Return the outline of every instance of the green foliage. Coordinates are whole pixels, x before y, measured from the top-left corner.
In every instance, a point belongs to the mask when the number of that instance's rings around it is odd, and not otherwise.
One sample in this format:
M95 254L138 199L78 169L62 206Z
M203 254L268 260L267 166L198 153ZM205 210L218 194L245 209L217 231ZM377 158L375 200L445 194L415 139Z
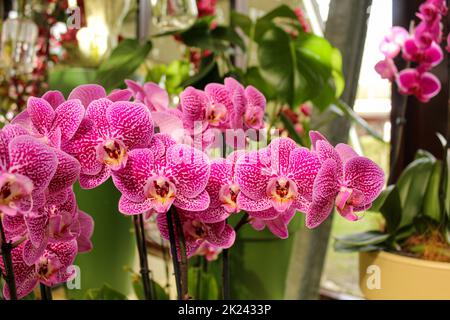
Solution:
M140 275L134 274L132 276L132 283L133 289L136 295L139 300L145 300L145 298L142 280ZM153 290L154 290L153 295L155 300L170 300L169 296L166 292L163 287L156 282L152 280Z
M109 285L104 284L101 288L95 288L87 290L85 297L84 296L85 300L127 300L127 296L115 290L108 286Z
M450 201L447 182L448 176L441 173L448 170L448 163L445 167L442 161L437 160L433 155L426 151L419 150L416 155L415 160L407 166L399 178L396 184L387 187L373 204L371 211L377 211L382 214L386 222L384 232L374 231L337 238L335 244L335 249L339 251L353 251L376 250L385 248L396 249L400 243L413 234L425 234L433 230L441 230L445 239L450 240L448 232L450 225L449 220L446 216L448 212L442 208L441 203L447 205ZM444 199L440 198L441 191L446 195ZM444 190L439 190L444 185Z
M200 267L190 267L188 271L188 291L191 297L196 300L216 300L220 298L219 288L214 274L207 272Z
M176 60L167 65L163 64L156 65L149 69L145 81L148 82L160 83L164 77L165 88L170 95L176 95L180 94L184 87L184 82L191 78L189 76L190 69L190 65L188 61L182 60Z
M104 86L107 91L108 91L121 86L126 78L130 77L146 59L152 47L152 42L147 42L141 45L138 40L132 39L125 39L114 49L109 58L104 60L97 70L96 82Z

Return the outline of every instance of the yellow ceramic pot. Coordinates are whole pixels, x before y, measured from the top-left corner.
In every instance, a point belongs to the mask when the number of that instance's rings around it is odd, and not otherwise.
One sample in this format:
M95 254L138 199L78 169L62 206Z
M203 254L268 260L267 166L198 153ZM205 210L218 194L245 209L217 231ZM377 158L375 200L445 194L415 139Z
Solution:
M381 251L376 252L361 252L359 256L360 282L360 287L366 299L381 300L409 299L413 300L422 299L437 300L450 300L450 263L436 262L407 257Z

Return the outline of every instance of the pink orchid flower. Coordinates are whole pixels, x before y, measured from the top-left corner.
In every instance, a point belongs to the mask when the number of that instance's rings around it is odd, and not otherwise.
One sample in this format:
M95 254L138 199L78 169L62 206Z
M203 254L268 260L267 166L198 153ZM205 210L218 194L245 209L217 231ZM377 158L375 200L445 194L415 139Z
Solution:
M167 111L169 107L169 96L166 90L165 90L160 87L155 83L151 82L146 83L142 86L138 83L132 80L125 80L126 85L127 84L128 88L133 94L135 102L139 102L144 104L153 112L160 112Z
M380 75L382 79L387 79L392 82L395 78L398 72L397 68L393 60L389 58L379 61L375 66L375 71Z
M63 102L55 108L46 100L42 98L29 97L26 110L24 111L11 122L20 125L28 130L30 134L40 139L51 146L60 149L61 143L65 143L73 137L79 126L84 116L84 108L80 100L70 100Z
M317 155L304 148L298 148L294 141L288 138L280 138L272 141L270 145L265 149L250 152L238 159L236 172L237 180L241 191L236 199L238 207L248 212L250 217L265 220L272 220L289 210L296 209L304 213L308 210L309 202L312 198L314 179L321 166Z
M275 219L267 220L256 218L250 218L250 224L255 230L260 231L264 230L266 227L275 235L281 239L287 239L289 235L288 225L294 216L296 212L294 208L290 208L290 209L283 213L282 213L277 217Z
M79 252L88 252L92 247L90 240L93 229L93 221L91 217L77 208L75 196L72 190L67 189L67 201L59 203L54 202L48 203L37 211L28 214L24 216L24 220L27 230L28 239L25 243L24 250L24 261L29 265L34 264L42 255L48 243L61 242L65 242L75 240L81 245L78 248Z
M446 51L450 53L450 32L447 36L447 41L446 39L447 44L445 48Z
M129 101L132 96L132 91L128 89L120 89L114 90L108 95L103 87L99 85L95 84L84 84L86 85L81 85L73 89L69 95L68 100L76 99L80 100L86 109L92 101L100 99L105 98L113 102L124 101Z
M71 140L62 147L64 151L74 156L81 164L80 184L82 188L89 189L93 188L101 184L108 179L112 171L118 170L126 165L129 151L136 148L148 147L153 135L153 122L149 111L144 105L130 102L111 102L109 99L101 98L90 103L86 111L86 117L82 122L79 129Z
M228 91L224 85L213 83L206 86L204 91L199 90L192 87L188 87L181 93L180 97L182 117L185 126L193 133L197 123L201 124L203 131L210 128L226 129L230 127L230 115L233 114L233 104L229 96Z
M387 58L393 59L399 54L404 43L409 36L408 31L401 27L395 26L391 28L390 32L386 35L384 39L381 43L379 49L385 56Z
M426 48L421 48L417 46L416 42L413 38L409 38L411 39L406 40L403 48L403 58L408 61L420 63L424 72L439 64L443 59L443 53L441 48L436 42L432 42L430 46Z
M428 23L432 23L441 18L441 9L437 6L437 2L440 2L438 1L426 1L419 6L419 12L415 15L418 17L423 21L427 22Z
M205 241L198 248L193 255L204 256L208 262L213 261L217 260L217 259L219 255L223 250L222 248L212 245L209 243Z
M414 95L420 101L425 103L435 96L440 92L441 86L440 82L438 78L432 74L427 72L421 73L415 69L406 69L401 71L397 77L396 81L400 91L400 93L408 95Z
M209 159L204 153L192 147L180 144L168 146L163 155L159 152L156 156L150 149L138 149L130 151L127 163L125 167L113 173L113 180L117 188L122 194L119 204L119 211L128 215L138 214L153 210L159 213L167 212L173 203L176 208L192 211L201 211L208 208L210 201L209 196L205 189L210 173Z
M12 258L18 298L20 299L31 293L39 282L49 287L66 282L75 276L75 269L68 268L74 263L77 252L77 242L73 240L74 241L50 243L47 247L42 255L36 263L29 265L23 259L24 242L12 250ZM6 299L10 300L10 293L7 283L3 289L3 294ZM5 271L2 258L0 261L0 268L4 274Z
M52 149L33 137L18 134L17 126L7 126L0 131L0 210L7 215L15 215L29 212L35 207L40 205L44 200L43 196L53 177L57 168L57 158Z
M222 159L216 160L211 163L211 171L209 180L205 190L209 194L210 204L206 210L194 212L186 212L186 215L192 218L197 218L206 223L214 223L222 221L228 218L231 214L238 213L240 210L237 204L237 198L240 191L240 188L236 180L236 163L238 158L245 153L242 151L236 151L228 156L226 159Z
M442 26L441 21L437 20L431 24L425 22L421 22L414 31L414 38L416 43L418 47L426 49L426 48L430 47L433 42L441 43L442 39Z
M381 191L384 184L384 173L374 162L369 159L357 155L350 146L343 144L338 144L335 148L318 132L311 131L310 134L313 150L317 155L321 163L321 167L314 181L312 201L306 215L306 226L309 228L314 228L321 224L330 214L334 206L337 210L344 218L354 221L359 218L354 212L364 211L371 207L372 203L378 196Z
M234 229L224 221L213 223L207 223L195 218L193 219L182 210L177 210L182 227L186 245L186 254L188 258L194 255L201 245L205 243L224 249L230 248L234 243L236 235ZM167 240L169 240L169 230L168 228L166 214L160 213L157 217L157 225L162 237Z
M227 89L233 103L234 109L232 113L231 128L235 129L242 128L245 130L250 129L262 129L264 126L264 117L266 106L266 99L262 93L252 86L249 86L245 88L237 81L230 77L225 79L225 86Z

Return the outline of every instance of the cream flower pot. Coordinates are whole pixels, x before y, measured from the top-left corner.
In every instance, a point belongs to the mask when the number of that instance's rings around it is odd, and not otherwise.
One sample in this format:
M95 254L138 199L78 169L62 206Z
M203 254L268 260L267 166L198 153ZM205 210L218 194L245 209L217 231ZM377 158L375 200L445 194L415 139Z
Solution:
M391 300L400 299L408 299L415 300L419 299L440 300L450 300L450 263L436 262L407 257L382 251L375 252L363 252L359 253L360 286L362 292L367 299Z

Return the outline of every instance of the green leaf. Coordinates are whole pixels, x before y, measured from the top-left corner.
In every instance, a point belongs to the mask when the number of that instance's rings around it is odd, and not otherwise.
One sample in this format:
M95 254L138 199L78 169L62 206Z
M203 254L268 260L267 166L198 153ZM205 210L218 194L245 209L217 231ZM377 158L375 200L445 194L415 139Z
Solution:
M387 195L384 202L380 208L380 212L381 212L386 221L386 229L389 234L392 235L395 233L399 226L402 216L403 211L398 188L395 186L391 186L390 191Z
M384 142L384 141L381 135L376 131L362 118L349 106L343 101L341 100L335 100L335 105L348 117L358 125L364 129L372 136L378 140L382 142Z
M390 235L388 234L377 231L367 231L365 232L357 233L339 237L336 237L335 240L348 245L357 246L363 246L380 244L381 243L388 239Z
M427 158L434 161L435 160L436 160L435 156L428 151L426 150L420 149L416 152L414 160L416 160L422 158Z
M133 288L134 291L139 300L145 300L145 298L142 280L141 281L141 276L133 274L132 280L132 284ZM153 291L155 300L170 300L169 296L163 288L163 287L156 282L152 280L151 279L152 283L154 292Z
M99 67L96 76L96 82L104 86L107 91L109 91L122 85L125 78L130 77L145 60L147 57L152 47L152 43L149 41L141 45L138 40L132 39L125 39L113 50L109 58L105 59Z
M257 67L249 67L245 75L245 81L247 85L252 85L256 88L263 93L267 100L274 100L277 95L277 93L273 86L269 85L262 77L260 73L260 69Z
M127 300L127 297L123 294L115 290L108 286L108 285L104 284L101 288L90 289L86 291L85 300Z
M263 35L259 43L258 50L258 57L260 64L260 73L263 79L276 90L280 101L288 104L292 107L296 107L301 103L311 99L318 95L323 87L324 82L329 76L326 71L326 67L327 63L320 60L326 55L319 52L322 50L327 51L325 47L321 47L317 42L323 43L312 35L306 38L302 37L303 41L293 41L285 31L278 27L272 27Z
M334 244L334 250L338 252L344 253L357 252L366 252L383 250L386 247L381 244L375 245L367 245L363 246L355 245L348 244L344 242L336 241Z
M233 44L236 45L244 51L246 50L246 46L244 41L241 37L232 27L218 26L211 31L211 35L215 41L216 44L224 41L229 43L229 44ZM227 46L227 43L225 43L222 45Z
M387 187L386 187L374 201L369 211L380 212L380 209L384 203L386 199L392 190L395 186L396 185L391 185Z
M400 224L400 228L412 223L414 218L421 212L425 194L429 179L431 175L435 161L428 158L421 158L410 163L400 176L397 184L399 191L403 211L402 212L402 218Z
M259 42L265 32L276 25L273 20L277 18L286 18L290 19L298 24L298 20L296 15L294 11L290 7L286 5L282 5L277 7L260 18L256 21L255 30L255 38L254 36L255 41Z
M185 81L181 83L181 87L186 88L184 87L192 86L201 81L205 78L212 72L213 72L216 67L217 69L217 64L215 60L213 58L210 63L200 69L200 71L195 75L189 78Z
M215 300L219 299L219 290L218 285L216 279L212 273L208 273L204 271L199 267L190 267L188 273L188 280L189 292L190 296L197 300Z
M234 10L232 10L230 16L230 22L231 26L235 27L239 27L244 33L245 34L250 37L251 30L253 23L253 22L248 16L238 12Z
M442 170L442 161L436 161L433 166L432 171L425 194L422 213L426 216L437 222L441 221L441 210L439 198L439 194L440 182Z

